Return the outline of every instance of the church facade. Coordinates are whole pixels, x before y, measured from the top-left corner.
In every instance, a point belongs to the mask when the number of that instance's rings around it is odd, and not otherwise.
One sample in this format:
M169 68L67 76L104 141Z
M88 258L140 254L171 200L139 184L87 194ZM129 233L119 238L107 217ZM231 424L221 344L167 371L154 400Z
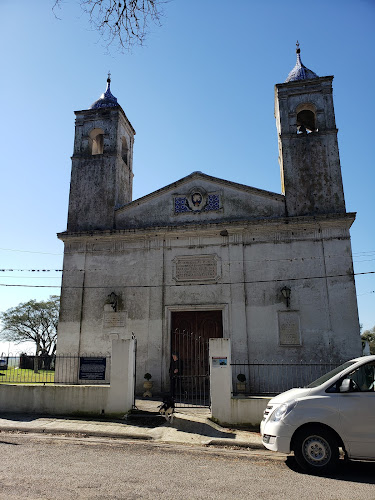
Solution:
M168 390L170 362L175 330L184 330L205 338L218 337L231 338L234 359L308 361L345 360L361 354L358 317L349 229L356 215L346 212L342 181L332 94L332 76L319 77L303 65L297 47L297 62L284 84L275 85L275 113L278 136L282 195L195 172L137 200L132 199L134 129L111 91L109 78L106 92L89 109L77 112L70 192L67 230L57 235L64 243L64 263L57 354L87 355L110 352L112 338L137 338L137 374L151 373L156 392Z

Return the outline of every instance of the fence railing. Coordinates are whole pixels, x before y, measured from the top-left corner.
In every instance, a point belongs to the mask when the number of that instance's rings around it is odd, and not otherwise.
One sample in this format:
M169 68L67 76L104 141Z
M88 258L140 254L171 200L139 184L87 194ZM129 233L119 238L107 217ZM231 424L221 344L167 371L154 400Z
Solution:
M231 363L232 369L233 391L233 395L258 395L273 396L293 388L300 387L304 387L331 370L340 365L343 361L328 361L323 362L309 361L292 362L288 361L275 361L259 362L255 360L251 363L238 361Z
M110 354L66 355L39 356L23 354L19 356L5 356L3 354L0 358L0 384L107 384L111 381L109 379L111 359Z

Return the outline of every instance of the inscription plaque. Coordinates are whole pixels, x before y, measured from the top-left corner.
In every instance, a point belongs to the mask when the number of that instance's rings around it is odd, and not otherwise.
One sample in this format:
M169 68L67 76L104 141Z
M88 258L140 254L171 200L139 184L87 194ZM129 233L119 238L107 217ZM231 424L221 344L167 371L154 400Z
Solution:
M98 357L80 357L80 362L79 379L84 380L105 380L106 362L106 358Z
M294 311L281 311L278 313L279 331L279 341L280 345L288 346L292 346L301 345L300 327L299 316L298 312Z
M212 254L207 256L195 256L177 257L175 260L175 277L176 281L194 281L215 280L218 275L217 259Z
M103 324L104 328L109 328L124 327L125 325L125 314L120 312L111 312L105 311L104 313Z

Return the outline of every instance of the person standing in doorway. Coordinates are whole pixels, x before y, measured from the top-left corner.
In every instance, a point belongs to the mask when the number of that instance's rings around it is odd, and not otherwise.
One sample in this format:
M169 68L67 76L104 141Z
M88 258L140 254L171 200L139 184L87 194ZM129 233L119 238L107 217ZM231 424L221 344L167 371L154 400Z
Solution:
M181 392L181 383L182 367L182 363L179 357L178 353L174 352L172 354L170 368L169 372L170 374L170 387L171 397L174 399L178 391Z

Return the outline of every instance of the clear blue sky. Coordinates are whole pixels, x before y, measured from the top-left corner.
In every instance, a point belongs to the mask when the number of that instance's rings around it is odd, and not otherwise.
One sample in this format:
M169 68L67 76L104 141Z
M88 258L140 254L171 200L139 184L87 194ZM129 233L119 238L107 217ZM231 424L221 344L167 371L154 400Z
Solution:
M274 116L274 84L283 82L295 63L295 42L300 40L302 62L320 76L334 75L334 99L347 210L357 212L357 219L351 230L355 269L356 273L375 271L374 187L374 96L375 2L371 0L316 0L312 2L231 0L173 0L166 4L162 28L154 27L143 47L121 55L114 47L108 53L75 0L66 0L56 19L52 11L54 1L0 0L0 34L2 51L0 84L2 107L0 124L2 141L1 164L1 196L0 267L6 269L61 269L63 246L55 234L66 229L71 161L74 133L74 110L87 109L104 91L108 69L112 74L112 90L137 132L134 156L134 199L198 170L221 178L280 193L277 138ZM25 287L0 286L0 311L32 298L41 299L59 293L60 272L0 272L0 283ZM375 325L375 274L356 276L360 321L366 329ZM31 285L54 285L58 288L36 288Z

